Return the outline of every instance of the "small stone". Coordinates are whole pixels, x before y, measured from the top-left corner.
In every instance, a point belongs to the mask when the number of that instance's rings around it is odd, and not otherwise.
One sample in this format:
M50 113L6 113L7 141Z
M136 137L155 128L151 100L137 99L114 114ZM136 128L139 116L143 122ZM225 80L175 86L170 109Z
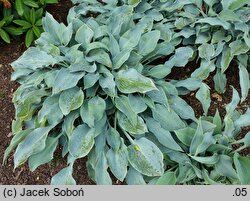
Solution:
M222 100L222 96L215 92L211 95L212 97L213 98L214 98L219 102L223 101Z
M2 63L1 65L0 63L0 68L3 67Z
M10 132L7 136L9 139L12 135L12 132Z

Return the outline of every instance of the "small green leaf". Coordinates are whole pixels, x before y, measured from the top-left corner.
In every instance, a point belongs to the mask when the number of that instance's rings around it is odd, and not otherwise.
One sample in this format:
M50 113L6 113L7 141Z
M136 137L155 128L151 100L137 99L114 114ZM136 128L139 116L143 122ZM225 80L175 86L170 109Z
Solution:
M26 47L29 47L32 43L34 39L34 34L31 28L30 30L28 30L27 34L26 32L25 43Z
M0 29L0 36L6 43L10 43L10 38L7 32L2 29Z
M22 0L16 0L15 2L15 6L17 11L20 16L22 16L24 12L23 4Z

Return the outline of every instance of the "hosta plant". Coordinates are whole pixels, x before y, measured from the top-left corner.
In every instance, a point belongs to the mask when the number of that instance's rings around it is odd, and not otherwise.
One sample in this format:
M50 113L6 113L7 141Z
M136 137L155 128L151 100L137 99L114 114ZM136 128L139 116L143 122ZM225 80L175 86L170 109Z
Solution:
M238 184L250 184L250 175L245 176L245 169L250 168L250 159L239 155L239 151L249 146L249 134L239 141L235 140L242 128L249 125L249 109L243 116L235 110L240 99L237 91L233 89L233 100L226 108L227 113L223 121L218 111L214 117L206 116L211 102L209 88L201 79L190 78L183 80L171 80L165 79L174 67L185 67L189 61L196 59L196 47L192 45L182 45L182 37L172 37L173 20L166 17L167 12L162 9L167 1L118 1L114 0L98 1L73 1L80 4L69 11L67 26L54 20L48 12L43 20L44 32L36 42L36 47L31 47L16 61L12 63L13 70L12 78L21 84L15 93L13 99L16 111L15 118L12 124L13 138L5 153L4 160L8 157L11 151L15 148L14 161L15 169L27 161L31 171L53 159L53 154L59 144L62 148L62 157L67 157L68 165L54 176L51 181L52 184L76 184L72 174L75 161L87 156L87 168L90 178L98 184L112 184L111 174L120 181L130 184L213 184L217 183ZM197 118L193 110L179 95L188 93L197 89L196 96L203 106L204 116ZM243 142L243 146L234 151L232 147Z

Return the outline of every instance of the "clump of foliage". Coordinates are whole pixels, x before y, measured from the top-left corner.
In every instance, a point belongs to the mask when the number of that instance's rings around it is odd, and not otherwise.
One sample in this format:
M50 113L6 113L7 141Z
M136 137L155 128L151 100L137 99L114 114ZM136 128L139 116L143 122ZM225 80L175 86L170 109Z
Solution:
M228 26L236 26L230 15L235 16L247 11L245 1L212 1L190 0L180 1L154 0L150 1L130 0L105 0L101 1L75 0L72 2L80 4L72 8L68 15L68 27L56 21L47 13L43 20L43 27L45 31L36 42L36 47L31 47L16 61L12 63L14 71L11 77L22 85L15 92L13 100L17 111L12 126L14 136L4 156L4 161L15 147L14 159L15 169L27 161L32 172L39 166L52 160L54 151L59 144L62 148L62 157L67 157L68 165L52 178L51 184L76 184L72 174L74 162L78 159L88 157L87 167L90 178L98 184L112 184L110 172L119 180L131 184L250 184L250 173L245 171L250 168L250 156L240 156L239 151L250 146L249 133L241 140L235 140L243 128L250 125L250 109L244 114L239 113L236 108L240 100L244 100L246 89L242 90L242 97L233 89L232 101L227 105L224 120L217 111L214 117L206 115L211 102L209 87L202 81L217 67L215 78L221 86L223 83L225 67L217 63L229 62L236 57L242 70L241 87L248 87L244 83L248 75L249 54L248 33L244 31L249 28L248 20L240 19L242 28L229 31ZM173 68L184 68L187 63L196 59L200 61L200 65L190 78L182 80L166 80ZM196 90L196 97L203 105L204 115L197 119L192 108L179 96ZM217 12L221 13L227 5L227 19L220 19ZM244 51L235 47L239 42L244 44ZM239 148L234 151L233 144L239 144ZM227 40L226 31L233 33ZM211 42L215 36L217 41Z
M20 35L25 34L25 43L28 48L34 40L40 37L41 32L43 32L42 23L42 19L44 12L44 10L47 4L53 4L57 3L57 0L17 0L13 1L9 0L0 0L0 38L5 42L10 44L10 36L15 37Z

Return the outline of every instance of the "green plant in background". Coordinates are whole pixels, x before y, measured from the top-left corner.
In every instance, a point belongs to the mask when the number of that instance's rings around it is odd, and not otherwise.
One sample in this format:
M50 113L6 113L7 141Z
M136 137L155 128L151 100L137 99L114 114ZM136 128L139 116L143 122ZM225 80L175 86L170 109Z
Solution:
M210 104L210 89L202 80L215 70L214 60L223 60L224 49L218 52L217 56L210 57L210 45L203 43L206 47L192 41L204 29L218 29L217 24L199 21L198 17L208 20L205 14L209 1L170 1L162 0L157 1L103 0L102 2L85 0L74 1L74 3L81 3L68 12L68 26L57 22L48 12L43 19L43 27L45 31L36 42L36 47L31 47L16 61L12 63L13 70L12 79L18 81L21 85L14 94L13 100L16 112L12 127L14 136L5 153L4 162L11 152L15 148L14 161L15 169L27 161L32 172L39 166L50 161L57 146L62 145L62 157L67 157L68 165L52 178L51 184L76 184L72 174L74 163L77 159L88 157L87 167L90 178L98 184L112 184L109 171L119 180L131 184L250 184L250 173L245 171L250 167L250 156L240 156L239 151L249 146L249 134L239 141L235 140L243 128L250 125L250 109L243 115L235 110L240 100L237 90L233 89L232 102L226 106L226 115L222 121L219 112L213 117L207 115ZM171 73L172 68L185 67L187 63L196 59L201 59L201 65L190 78L183 80L171 80L165 78ZM196 90L195 97L201 102L204 112L202 117L196 118L193 109L179 96ZM244 67L249 64L248 55L250 51L245 51L237 57ZM186 28L193 14L198 21ZM233 145L244 142L243 146L234 151ZM242 3L237 9L244 10L246 4ZM220 79L224 74L217 75L215 79ZM236 5L231 0L227 6ZM246 38L243 32L238 36ZM219 72L223 71L218 66ZM224 5L220 3L219 8ZM248 27L247 22L243 23Z
M0 36L5 42L10 43L10 36L17 36L26 33L25 39L25 43L26 47L29 47L35 39L39 38L42 31L43 33L42 24L42 17L44 13L44 9L47 4L52 4L57 3L57 0L18 0L14 1L9 1L8 7L0 7L0 19L2 19L1 14L3 14L3 18L0 24L2 28L0 32Z

